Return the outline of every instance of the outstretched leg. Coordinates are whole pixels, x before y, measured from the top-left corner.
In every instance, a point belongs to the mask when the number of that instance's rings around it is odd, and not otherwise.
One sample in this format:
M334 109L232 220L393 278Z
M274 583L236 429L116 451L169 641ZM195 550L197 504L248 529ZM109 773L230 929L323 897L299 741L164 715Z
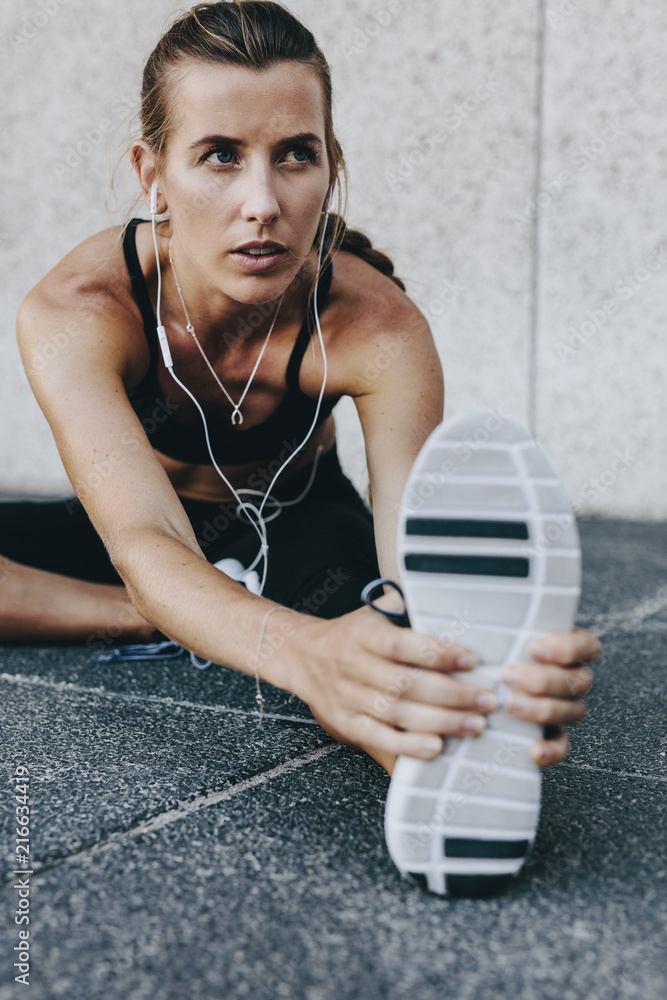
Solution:
M149 641L155 629L132 606L124 586L84 508L75 496L60 501L28 500L3 500L0 504L0 643L85 643L94 637L111 645L117 639L134 642Z
M0 556L0 643L80 643L96 635L100 629L111 640L117 638L139 642L149 640L155 628L133 608L124 586L93 583L22 565Z

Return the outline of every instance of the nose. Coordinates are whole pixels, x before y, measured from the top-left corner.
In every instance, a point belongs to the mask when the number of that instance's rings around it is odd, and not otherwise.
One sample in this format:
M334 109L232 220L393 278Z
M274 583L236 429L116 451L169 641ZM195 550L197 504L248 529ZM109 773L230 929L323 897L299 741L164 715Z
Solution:
M270 171L263 165L258 164L246 173L242 215L245 221L257 222L263 225L267 225L274 221L280 214L280 208Z

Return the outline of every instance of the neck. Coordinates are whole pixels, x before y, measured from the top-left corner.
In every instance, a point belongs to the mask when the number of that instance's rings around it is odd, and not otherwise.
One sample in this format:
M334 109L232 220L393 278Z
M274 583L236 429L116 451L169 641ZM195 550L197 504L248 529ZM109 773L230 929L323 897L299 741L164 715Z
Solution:
M302 320L317 268L317 259L307 261L285 290L274 298L260 302L246 303L233 299L208 280L201 270L182 250L179 241L168 239L161 253L163 319L172 327L186 332L186 311L200 343L219 344L221 338L230 344L241 342L246 344L264 340L280 306L280 314L276 322L276 330Z

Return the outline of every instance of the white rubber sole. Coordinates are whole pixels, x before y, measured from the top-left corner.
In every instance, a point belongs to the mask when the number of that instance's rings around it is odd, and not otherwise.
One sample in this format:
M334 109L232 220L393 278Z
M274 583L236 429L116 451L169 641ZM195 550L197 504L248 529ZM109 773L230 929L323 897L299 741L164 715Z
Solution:
M488 717L486 731L479 737L446 740L444 752L432 762L400 756L394 769L385 808L385 836L390 856L401 872L413 876L424 888L441 895L486 896L501 890L521 868L533 844L539 820L542 772L530 759L529 748L542 734L542 727L510 715L501 708L508 689L499 680L504 664L529 659L527 645L535 638L551 632L571 631L580 595L581 565L578 531L566 495L541 448L523 427L494 413L463 414L438 426L426 441L412 469L402 499L397 541L400 578L411 626L415 631L463 643L481 658L476 671L456 674L461 679L495 688L501 707Z

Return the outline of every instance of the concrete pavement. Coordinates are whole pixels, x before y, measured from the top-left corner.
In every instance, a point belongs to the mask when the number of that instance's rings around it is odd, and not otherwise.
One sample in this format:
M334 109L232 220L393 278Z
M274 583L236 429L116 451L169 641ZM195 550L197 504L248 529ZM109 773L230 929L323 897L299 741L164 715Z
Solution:
M13 885L14 803L8 779L3 784L3 944L0 1000L28 995L33 1000L225 1000L229 998L323 1000L482 1000L507 996L521 1000L661 1000L667 993L665 938L667 908L665 679L667 674L667 525L593 520L580 522L584 559L584 587L578 623L601 633L604 647L585 721L571 732L572 750L565 765L545 772L543 809L537 843L524 872L506 895L484 901L446 900L426 894L400 876L385 852L382 810L390 778L370 757L332 742L298 700L264 685L267 704L263 730L258 730L254 710L254 680L222 667L197 672L185 658L93 666L84 647L0 648L0 714L5 778L10 779L19 763L29 767L31 795L30 990L12 981L19 927L12 922L19 896Z

